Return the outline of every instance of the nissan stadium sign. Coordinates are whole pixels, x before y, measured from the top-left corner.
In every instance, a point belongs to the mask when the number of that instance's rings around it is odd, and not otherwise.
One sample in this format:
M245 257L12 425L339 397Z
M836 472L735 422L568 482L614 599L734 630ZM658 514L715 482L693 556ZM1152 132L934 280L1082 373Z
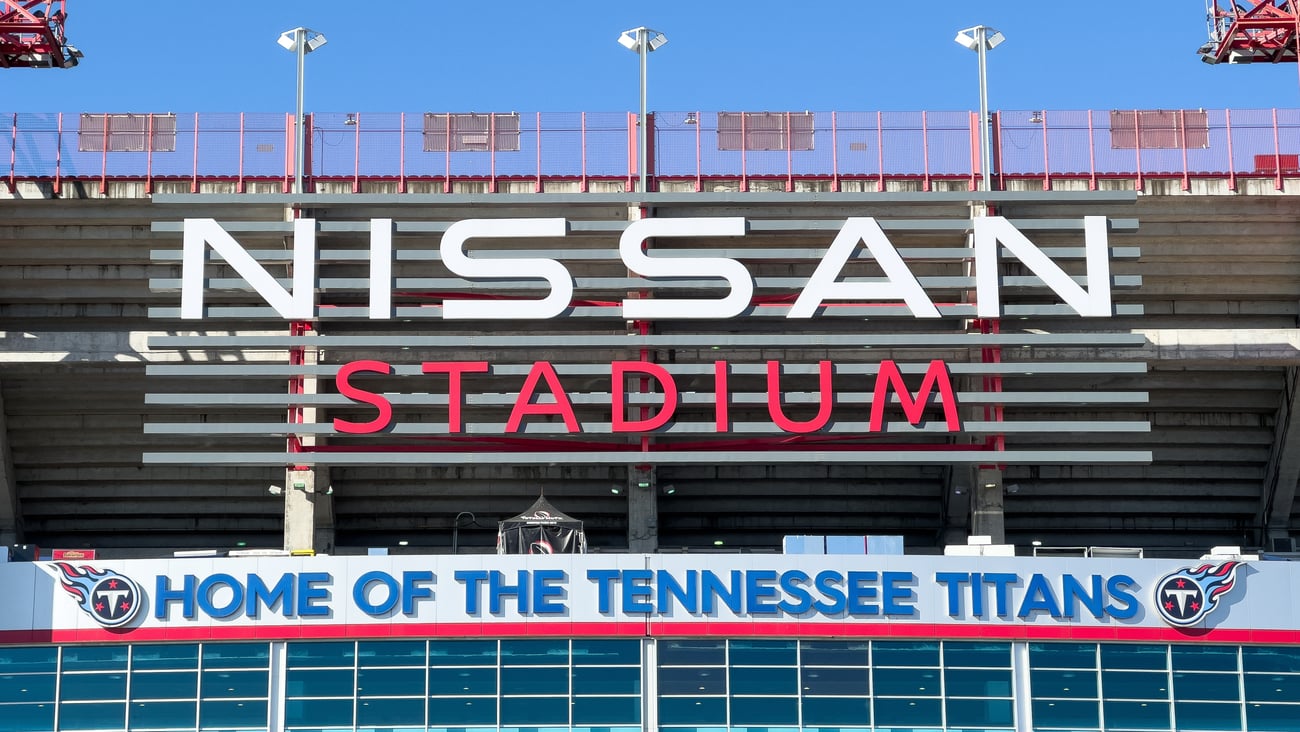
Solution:
M252 638L402 637L617 636L945 637L1297 643L1300 621L1289 609L1297 566L1284 562L1058 559L999 557L853 556L735 556L581 555L561 557L434 556L192 559L0 564L0 579L10 591L0 599L0 643Z
M593 221L564 217L297 219L287 222L225 221L210 217L155 223L155 230L178 233L180 249L154 253L180 276L150 280L154 290L178 294L177 307L153 307L149 315L184 333L150 338L151 351L175 351L177 364L150 364L149 375L189 378L190 390L147 395L148 404L196 412L190 420L146 424L149 434L201 437L213 450L146 452L145 462L317 465L439 462L669 464L736 462L1146 462L1146 451L1015 449L1014 434L1148 431L1143 421L1007 417L1017 407L1053 412L1051 405L1145 403L1146 393L1070 387L1074 376L1141 374L1145 365L1108 354L1143 344L1141 336L1109 332L1052 332L1038 326L1062 318L1093 320L1140 313L1140 307L1113 303L1111 288L1137 285L1138 277L1111 275L1111 258L1136 256L1136 250L1110 247L1109 232L1136 224L1092 214L1066 219L848 217L839 219L775 220L747 216L705 216ZM220 440L283 438L283 451L220 451ZM1040 382L1026 390L1003 389L1004 377ZM1068 354L1059 360L1034 358L1036 346ZM247 413L251 420L208 418L213 411ZM1016 332L1001 327L1008 320L1036 325ZM220 391L236 383L258 388Z

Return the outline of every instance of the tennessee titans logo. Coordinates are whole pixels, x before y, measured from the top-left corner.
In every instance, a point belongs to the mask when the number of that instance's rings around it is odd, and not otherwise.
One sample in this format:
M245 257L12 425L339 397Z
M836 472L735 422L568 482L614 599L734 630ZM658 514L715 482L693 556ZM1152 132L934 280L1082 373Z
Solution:
M1155 592L1156 608L1166 622L1177 627L1189 627L1201 622L1217 605L1220 599L1235 586L1237 571L1245 563L1237 561L1229 561L1218 565L1204 564L1192 569L1186 568L1165 576L1157 583Z
M552 554L554 553L552 545L544 539L540 539L531 543L529 549L529 554Z
M62 575L62 586L78 603L81 609L101 625L111 628L120 627L130 622L138 613L142 598L140 587L130 578L110 570L97 570L87 565L76 566L63 562L53 563Z

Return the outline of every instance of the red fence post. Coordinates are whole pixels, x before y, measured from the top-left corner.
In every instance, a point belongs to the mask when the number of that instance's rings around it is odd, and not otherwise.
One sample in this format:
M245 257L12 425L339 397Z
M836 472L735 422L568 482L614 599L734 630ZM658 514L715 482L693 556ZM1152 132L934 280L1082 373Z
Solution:
M194 115L193 128L193 143L192 170L191 193L197 193L199 189L197 164L198 160L200 119L200 115L196 112ZM241 161L240 173L242 179L242 163ZM241 155L242 153L242 138L241 140Z
M1139 192L1144 191L1144 186L1141 157L1141 139L1140 114L1138 110L1134 110L1135 153L1135 157L1137 170L1136 171L1135 190Z
M587 160L587 151L588 147L587 134L587 113L583 111L580 115L581 139L580 143L581 149L581 169L580 192L588 192Z
M1185 120L1185 110L1180 109L1178 113L1179 115L1179 122L1180 144L1182 149L1183 175L1181 187L1183 191L1190 191L1190 181L1187 146Z
M793 183L792 153L793 149L793 133L791 125L791 114L788 110L785 114L785 127L786 133L785 137L787 157L787 173L786 192L793 192L794 188Z
M695 117L696 121L695 128L696 169L696 176L695 189L697 193L703 191L702 182L702 161L701 132L700 128L701 124L698 110Z
M923 151L923 191L931 191L929 156L928 120L926 111L921 111L921 118L922 145Z
M1093 125L1093 114L1092 110L1088 110L1088 134L1089 156L1090 173L1089 190L1097 190L1097 176L1095 160L1095 133Z
M149 112L146 122L146 128L147 132L146 137L146 192L152 195L153 191L152 166L153 140L153 128L154 114Z
M9 191L12 193L16 191L16 147L17 145L18 115L15 111L12 115L11 140L11 152L10 171L8 183Z
M831 189L832 192L839 192L840 188L838 166L838 148L837 113L832 110L831 115L832 172ZM697 160L698 158L698 149L697 151Z
M885 186L883 160L883 122L882 111L877 111L877 138L878 160L878 175L877 192L884 192Z
M541 117L541 113L537 112L535 117L536 121L536 144L537 150L536 155L537 175L536 173L535 192L540 194L543 190L542 175L542 135L541 131L542 127Z
M1043 191L1050 191L1051 187L1049 149L1047 115L1047 110L1045 109L1040 111L1043 141L1043 154L1044 168Z
M974 191L978 189L978 172L981 168L979 158L981 146L979 138L978 119L978 113L973 112L968 114L970 161L970 176L967 190Z
M101 159L100 192L101 195L106 195L107 191L107 156L109 145L109 113L103 114L103 143Z
M361 123L362 114L358 112L355 117L354 134L354 170L353 193L361 193L359 169L359 161L360 139L362 130Z
M239 151L238 164L237 193L246 193L245 166L246 130L245 112L241 112L239 116L239 130L238 145ZM195 155L197 161L197 130L196 137Z
M1277 108L1272 108L1273 138L1275 149L1275 189L1281 191L1283 187L1279 132Z
M1229 179L1228 177L1229 190L1235 192L1237 189L1235 171L1235 161L1233 151L1233 137L1230 118L1231 110L1225 108L1225 118L1227 142L1228 161Z
M61 169L62 147L63 121L63 113L59 112L57 118L56 151L56 163L55 176L52 190L53 194L57 196L61 193Z
M404 193L407 191L407 184L405 170L405 112L399 113L399 168L398 193Z

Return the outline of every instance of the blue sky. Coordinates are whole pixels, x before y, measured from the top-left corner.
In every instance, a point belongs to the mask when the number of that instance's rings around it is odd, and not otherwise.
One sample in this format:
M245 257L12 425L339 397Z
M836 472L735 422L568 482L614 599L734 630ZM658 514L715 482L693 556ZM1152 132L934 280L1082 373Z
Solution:
M68 0L68 38L86 54L82 65L72 70L0 70L0 110L28 112L279 112L293 110L294 57L274 43L281 31L303 24L327 35L328 45L308 58L306 107L311 112L467 111L631 111L637 104L637 58L615 42L620 31L643 24L666 33L670 43L650 56L650 110L784 111L967 110L977 108L976 55L953 42L956 30L981 23L999 28L1009 40L989 55L991 108L1014 110L1300 107L1300 71L1295 64L1235 66L1201 64L1194 50L1207 39L1204 0L1147 3L941 0L889 4L868 0L661 0L652 3L576 0L479 2L423 0L390 3L330 0L119 2L115 0Z

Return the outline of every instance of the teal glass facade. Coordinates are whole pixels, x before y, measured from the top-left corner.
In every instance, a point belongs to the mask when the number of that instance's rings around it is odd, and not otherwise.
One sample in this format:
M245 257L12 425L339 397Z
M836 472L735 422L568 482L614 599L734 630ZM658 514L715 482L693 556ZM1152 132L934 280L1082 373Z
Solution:
M1028 732L1300 732L1300 648L1264 646L909 640L802 640L758 639L656 639L367 640L41 646L0 648L0 732L112 731L153 732L235 732L283 730L294 732L630 732L653 727L664 732L778 732L850 730L888 732Z

